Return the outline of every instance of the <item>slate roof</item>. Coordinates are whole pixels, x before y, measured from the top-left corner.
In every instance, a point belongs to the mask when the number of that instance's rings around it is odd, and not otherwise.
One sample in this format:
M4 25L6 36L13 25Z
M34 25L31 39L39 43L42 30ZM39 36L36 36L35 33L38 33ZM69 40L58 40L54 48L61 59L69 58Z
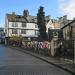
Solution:
M8 19L8 21L15 22L20 22L33 23L37 23L37 16L33 16L29 15L26 17L22 16L22 15L10 14L6 14L6 15ZM46 23L50 20L49 16L47 16L45 17Z
M27 19L20 15L11 14L7 14L8 21L15 22L27 22Z
M63 29L68 26L69 26L73 23L75 22L75 18L74 20L70 20L64 27L60 28Z

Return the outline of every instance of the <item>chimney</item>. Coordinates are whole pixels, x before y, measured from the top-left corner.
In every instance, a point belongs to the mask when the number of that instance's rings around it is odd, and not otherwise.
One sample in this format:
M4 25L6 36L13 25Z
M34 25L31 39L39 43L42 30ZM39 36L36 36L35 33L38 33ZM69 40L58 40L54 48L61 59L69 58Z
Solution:
M29 15L29 11L28 10L24 10L23 12L23 16L26 17Z

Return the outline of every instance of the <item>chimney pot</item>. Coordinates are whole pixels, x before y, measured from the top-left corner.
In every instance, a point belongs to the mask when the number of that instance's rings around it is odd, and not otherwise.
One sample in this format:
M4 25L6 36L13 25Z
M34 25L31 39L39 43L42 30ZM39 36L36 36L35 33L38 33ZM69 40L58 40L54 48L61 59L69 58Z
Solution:
M23 16L26 17L29 15L29 11L28 10L24 10L23 12Z

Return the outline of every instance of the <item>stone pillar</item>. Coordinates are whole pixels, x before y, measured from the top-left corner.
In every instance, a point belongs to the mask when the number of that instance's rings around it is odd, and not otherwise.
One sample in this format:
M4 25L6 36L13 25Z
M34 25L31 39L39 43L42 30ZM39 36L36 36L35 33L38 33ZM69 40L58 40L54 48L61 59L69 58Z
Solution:
M51 56L54 56L55 55L54 48L54 41L52 39L51 44Z

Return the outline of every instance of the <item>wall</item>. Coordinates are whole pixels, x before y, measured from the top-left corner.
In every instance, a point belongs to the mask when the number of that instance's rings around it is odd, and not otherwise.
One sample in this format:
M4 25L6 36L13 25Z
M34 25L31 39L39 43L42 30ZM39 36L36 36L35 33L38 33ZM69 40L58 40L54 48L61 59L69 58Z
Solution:
M6 31L7 30L6 36L9 36L7 35L12 36L14 36L12 35L17 36L22 35L23 37L27 36L25 37L32 36L37 37L37 35L35 35L35 31L39 32L38 31L38 28L35 28L35 25L37 24L33 23L28 23L27 22L26 27L22 27L22 23L21 22L17 22L17 27L12 27L12 22L8 22L10 23L7 23ZM17 29L18 30L18 34L12 34L12 29ZM25 29L26 30L26 34L21 34L21 29ZM9 24L9 28L8 26Z
M69 37L70 31L69 32L70 28L69 26L68 26L64 28L63 31L63 36L65 40L69 40L69 39L70 35Z

